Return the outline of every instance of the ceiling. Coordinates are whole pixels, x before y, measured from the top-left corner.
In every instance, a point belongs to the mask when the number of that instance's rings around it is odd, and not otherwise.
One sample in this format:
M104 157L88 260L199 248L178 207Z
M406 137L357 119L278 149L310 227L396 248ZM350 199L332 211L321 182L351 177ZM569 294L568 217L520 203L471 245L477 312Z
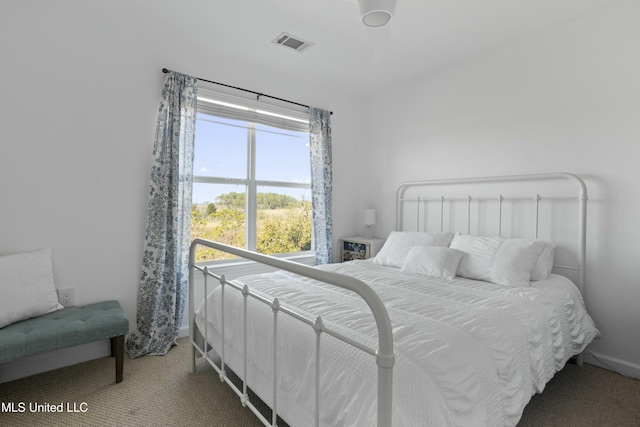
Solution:
M386 86L453 64L495 48L554 28L588 15L601 13L604 9L628 0L397 0L396 13L387 28L372 32L360 22L357 0L182 0L154 4L154 11L195 41L217 51L271 68L324 86L337 88L355 96L365 95ZM302 53L270 43L283 31L313 43L312 47Z

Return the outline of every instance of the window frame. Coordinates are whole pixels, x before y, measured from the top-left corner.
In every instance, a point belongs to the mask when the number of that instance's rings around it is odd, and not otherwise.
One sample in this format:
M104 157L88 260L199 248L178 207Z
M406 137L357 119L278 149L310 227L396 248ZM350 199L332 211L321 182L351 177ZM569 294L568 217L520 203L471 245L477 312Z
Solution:
M245 121L247 125L247 134L246 151L247 155L246 178L230 178L198 175L193 172L193 184L220 184L244 186L246 195L245 202L245 249L257 252L257 196L259 187L296 188L311 190L311 182L306 183L268 180L260 180L256 178L256 171L257 123L285 130L301 131L310 133L308 112L285 108L243 98L205 88L199 88L198 101L198 113L206 114L215 118L228 118ZM294 258L304 263L308 263L315 257L313 228L311 232L312 239L311 250L276 254L272 256L290 259ZM227 263L232 264L243 262L243 259L228 259L203 261L202 264L220 264ZM221 103L217 105L210 104L212 100ZM309 171L311 176L311 166L309 162ZM232 107L239 105L240 109Z

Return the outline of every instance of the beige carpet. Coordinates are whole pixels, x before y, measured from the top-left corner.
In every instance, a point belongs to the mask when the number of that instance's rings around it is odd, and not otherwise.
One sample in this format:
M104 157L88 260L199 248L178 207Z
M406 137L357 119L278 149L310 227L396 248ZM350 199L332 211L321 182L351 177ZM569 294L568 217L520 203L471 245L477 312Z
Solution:
M586 364L581 369L573 364L567 364L547 385L543 393L533 396L526 408L518 427L548 426L605 427L640 427L640 380L627 378L610 371Z
M5 407L5 412L0 413L0 425L5 426L247 426L261 426L260 422L246 409L241 406L235 394L219 381L215 372L204 363L199 364L196 374L188 375L186 365L187 340L181 339L168 355L160 357L148 356L132 360L125 356L124 381L117 385L114 381L114 359L104 358L10 382L0 385L0 401ZM640 381L626 378L614 373L588 365L583 368L569 365L548 384L544 394L533 396L518 427L543 426L617 426L640 426ZM42 413L30 413L30 404L48 404L55 405L63 404L63 408L86 412ZM6 413L7 403L13 403L17 410L22 402L25 406L25 413Z
M179 339L179 344L165 356L147 356L130 360L125 353L123 382L115 384L115 361L110 357L99 359L14 381L0 385L0 402L24 402L27 406L25 413L0 413L0 425L5 426L224 426L262 426L249 410L242 407L239 400L227 386L220 382L215 371L204 363L198 365L197 373L190 375L187 371L187 339ZM75 404L79 407L86 401L86 413L29 413L29 403Z

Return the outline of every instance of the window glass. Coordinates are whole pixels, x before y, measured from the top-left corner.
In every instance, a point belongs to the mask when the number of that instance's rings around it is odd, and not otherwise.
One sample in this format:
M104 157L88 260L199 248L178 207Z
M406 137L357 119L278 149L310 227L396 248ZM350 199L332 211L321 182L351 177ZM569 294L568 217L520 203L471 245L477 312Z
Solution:
M301 188L288 188L259 186L257 196L257 235L256 248L258 252L266 254L292 253L311 250L312 236L312 212L310 190Z
M260 180L271 181L310 183L310 161L309 136L308 132L299 132L279 129L264 125L256 125L256 179Z
M195 152L193 174L200 176L213 176L229 178L247 178L247 123L242 121L215 117L198 112L197 116L194 148Z
M191 219L191 240L197 237L239 247L245 247L245 227L246 185L234 185L194 183ZM199 247L196 253L196 262L216 260L217 259L232 258L235 256L218 251L215 251L209 248Z
M199 101L196 128L192 195L191 239L198 237L267 254L281 254L311 251L311 222L310 165L309 132L303 130L305 125L301 119L280 115L278 121L268 124L256 123L256 117L262 113L249 109L235 109L233 118L228 114L219 114L209 101L206 107ZM199 247L196 257L197 262L217 260L234 256ZM254 115L241 115L252 110Z

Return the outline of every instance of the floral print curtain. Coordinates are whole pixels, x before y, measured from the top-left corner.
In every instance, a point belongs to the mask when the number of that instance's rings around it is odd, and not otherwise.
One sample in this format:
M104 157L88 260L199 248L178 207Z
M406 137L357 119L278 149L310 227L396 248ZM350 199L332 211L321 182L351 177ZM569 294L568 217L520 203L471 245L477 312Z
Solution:
M313 213L313 226L316 260L316 264L322 264L331 263L333 255L332 242L332 171L331 138L330 112L322 109L310 107L310 140L311 162L311 182Z
M188 292L188 259L190 232L190 218L192 193L195 122L197 106L197 78L170 71L166 76L159 109L154 147L147 221L141 278L138 295L136 330L127 338L126 349L132 359L146 354L165 355L175 342L181 324Z

